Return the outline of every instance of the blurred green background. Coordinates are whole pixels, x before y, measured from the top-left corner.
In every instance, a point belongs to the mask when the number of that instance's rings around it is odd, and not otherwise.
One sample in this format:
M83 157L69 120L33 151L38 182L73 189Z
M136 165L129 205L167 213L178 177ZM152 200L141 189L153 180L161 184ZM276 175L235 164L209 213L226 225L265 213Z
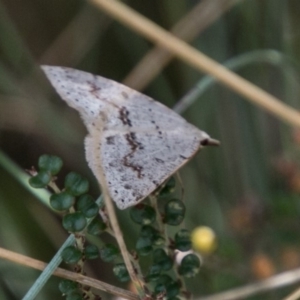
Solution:
M183 114L184 118L222 142L221 148L206 148L180 171L184 185L187 208L186 226L190 229L203 225L209 226L216 232L218 243L217 251L204 257L204 264L199 275L187 281L187 285L196 297L219 292L260 280L281 272L300 267L300 150L300 131L285 124L220 85L216 84L204 91ZM38 156L45 153L61 156L64 161L64 169L58 183L68 171L76 171L88 177L92 184L91 192L96 198L99 194L99 188L85 161L83 142L86 131L77 113L67 106L54 92L39 68L39 64L47 64L69 66L107 77L121 82L154 45L83 1L51 0L1 0L0 8L0 149L23 170L37 164ZM237 73L296 108L300 107L299 94L300 2L289 0L245 0L235 4L233 0L230 8L196 37L191 44L220 63L246 55L249 61L246 65L238 64ZM60 218L19 183L18 176L4 167L3 158L0 167L0 246L48 262L67 236L60 224ZM146 94L172 108L204 75L175 58L144 90ZM200 2L195 0L178 1L170 0L131 0L126 3L163 27L169 29ZM0 259L0 299L21 299L40 273ZM111 265L96 261L86 270L90 276L121 286L112 276ZM52 277L37 299L63 299L57 289L58 279ZM296 284L244 299L279 299L296 289ZM121 225L126 225L125 237L131 247L138 229L128 220L127 212L120 212ZM225 1L210 0L217 8Z

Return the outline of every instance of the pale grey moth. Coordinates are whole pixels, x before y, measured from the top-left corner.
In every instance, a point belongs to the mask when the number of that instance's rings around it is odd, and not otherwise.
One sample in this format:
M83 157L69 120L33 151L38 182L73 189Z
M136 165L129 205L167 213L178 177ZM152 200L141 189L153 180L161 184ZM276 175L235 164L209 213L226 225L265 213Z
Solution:
M137 204L150 194L170 176L191 159L194 154L205 145L214 144L214 140L210 139L209 135L190 124L170 109L149 97L112 80L74 69L55 66L41 66L44 72L59 95L70 106L79 112L88 130L88 135L85 139L86 159L96 178L99 171L99 164L101 164L109 194L119 208L123 209Z

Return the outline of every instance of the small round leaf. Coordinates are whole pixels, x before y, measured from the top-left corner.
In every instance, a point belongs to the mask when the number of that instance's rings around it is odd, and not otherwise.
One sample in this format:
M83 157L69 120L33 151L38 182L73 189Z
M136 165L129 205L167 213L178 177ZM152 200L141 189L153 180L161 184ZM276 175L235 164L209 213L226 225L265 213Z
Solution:
M159 246L163 245L165 240L164 239L159 233L160 232L153 227L149 225L145 225L141 227L140 236L142 237L146 237L150 239L153 243L153 245L158 246Z
M161 191L160 190L159 196L162 197L166 197L173 193L175 189L176 183L176 181L173 175L167 182Z
M124 263L120 263L113 266L113 272L120 282L128 282L130 279L130 277L126 267Z
M165 297L168 299L173 299L179 294L180 290L180 284L172 279L170 276L164 274L160 276L154 289L155 296L156 295L163 293L165 293Z
M137 242L135 247L140 256L145 256L152 252L153 250L153 243L151 239L147 237L142 237L142 236L138 238Z
M65 262L68 264L75 264L80 260L82 256L82 252L80 250L73 246L68 246L63 250L61 255L64 262Z
M66 300L84 300L82 293L79 291L74 291L70 293L66 296Z
M91 218L97 215L99 211L99 207L98 206L95 202L92 196L88 195L89 194L85 194L80 196L76 203L76 207L78 211L80 211L84 214L86 218Z
M85 257L89 260L95 259L99 257L99 250L97 246L95 245L90 244L86 246L84 253L85 253Z
M178 282L174 281L173 282L168 285L167 284L167 288L166 295L167 299L174 299L180 292L180 284Z
M149 281L154 281L158 280L162 271L162 268L160 264L153 264L150 268L146 277L146 280Z
M110 262L112 261L119 256L120 251L119 250L114 244L107 244L102 248L100 250L100 256L102 260L106 262Z
M39 157L38 165L40 170L43 170L48 172L52 175L56 175L61 169L63 165L63 163L62 159L56 156L50 155L43 155Z
M74 232L79 232L83 230L86 227L87 223L85 216L80 212L76 212L74 213L70 213L65 215L62 222L63 226L67 231Z
M130 209L130 216L133 221L138 224L143 225L148 225L154 222L156 215L155 211L151 206L143 204L138 204Z
M41 170L42 171L39 171L37 175L34 176L29 179L29 184L34 188L43 188L47 186L50 182L52 178L51 174L49 172Z
M199 257L194 254L187 254L182 260L178 270L180 275L181 275L188 278L193 277L199 272L201 263L200 262Z
M81 176L81 175L74 172L72 172L68 174L65 179L65 188L67 192L74 196L79 196L88 192L89 187L89 183L87 179Z
M99 218L96 218L91 221L92 222L88 225L87 230L88 234L94 235L98 235L102 233L106 228L107 227L105 223Z
M77 290L78 286L78 283L70 280L64 279L59 282L59 289L61 293L66 294L67 294L73 291Z
M189 231L185 229L182 229L178 231L175 236L175 248L179 250L180 251L184 252L190 250L192 245L190 236L190 232Z
M75 202L75 198L71 195L65 191L60 193L51 195L50 200L50 204L52 208L58 211L63 211L68 210L73 206Z
M171 269L173 265L173 261L166 253L163 249L156 249L153 253L153 259L154 263L160 265L162 270L163 271L167 271Z
M180 200L176 199L172 199L167 202L165 206L165 215L164 222L169 225L177 226L178 225L183 221L185 213L185 207L184 203Z

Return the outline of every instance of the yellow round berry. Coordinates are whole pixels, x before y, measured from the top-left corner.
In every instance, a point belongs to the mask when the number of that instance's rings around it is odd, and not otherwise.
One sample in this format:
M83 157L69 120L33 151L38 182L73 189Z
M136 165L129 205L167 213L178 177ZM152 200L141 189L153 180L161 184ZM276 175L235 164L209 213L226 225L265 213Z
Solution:
M214 251L216 247L216 236L214 231L210 228L206 226L201 226L194 229L191 234L191 238L192 244L194 249L199 252L204 254L208 254Z

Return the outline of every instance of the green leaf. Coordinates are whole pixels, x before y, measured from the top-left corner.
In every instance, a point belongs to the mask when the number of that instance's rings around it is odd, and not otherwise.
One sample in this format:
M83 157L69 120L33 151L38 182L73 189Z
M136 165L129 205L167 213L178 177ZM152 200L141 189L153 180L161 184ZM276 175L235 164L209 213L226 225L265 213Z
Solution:
M78 286L78 283L70 280L64 279L60 281L59 285L59 289L61 293L66 294L67 294L73 291L77 290Z
M157 278L159 278L162 271L162 266L159 264L153 264L150 268L147 275L146 276L146 281L155 281L159 279Z
M182 229L178 231L175 236L175 248L179 250L180 251L184 252L190 250L192 245L190 236L190 232L189 231L185 229Z
M67 247L63 250L61 255L64 262L65 262L68 264L76 264L81 258L82 257L82 253L79 249L74 246L70 246L68 247Z
M48 172L52 175L56 175L61 169L63 165L63 163L62 159L56 156L48 155L43 155L39 157L38 165L40 170L42 170Z
M113 266L113 272L120 282L128 282L130 279L130 277L126 267L124 263L120 263Z
M165 240L159 233L160 232L153 227L149 225L145 225L141 227L140 235L141 237L145 237L150 238L153 243L153 245L158 246L160 246L164 244Z
M82 293L79 291L74 291L72 292L66 296L66 300L84 300Z
M199 272L201 263L200 262L199 257L194 254L187 254L182 260L178 270L180 275L189 278L193 277Z
M184 203L180 200L176 199L172 199L167 202L165 206L165 213L164 222L169 225L177 226L178 225L183 221L185 213L185 207Z
M167 182L163 189L160 191L159 196L162 197L166 197L170 195L174 192L176 184L176 181L173 175Z
M172 279L170 276L164 274L160 276L154 289L155 296L156 295L163 293L167 294L164 296L168 299L171 299L175 297L179 294L180 290L180 284Z
M80 196L76 203L76 209L84 214L86 218L91 218L97 215L99 211L99 208L95 201L93 197L87 194L85 194Z
M85 216L80 212L76 212L74 213L70 213L64 216L63 219L62 223L64 228L68 231L73 232L79 232L86 228L87 222Z
M163 249L156 249L153 253L153 261L155 264L159 264L161 267L162 271L167 271L171 269L173 265L173 261L166 253Z
M152 240L148 237L144 237L142 236L138 238L137 242L135 247L139 255L144 256L145 256L152 252L153 250L153 244Z
M50 200L50 204L52 208L58 211L64 211L68 210L73 206L75 202L75 198L71 195L65 191L60 193L51 195Z
M42 171L39 171L37 175L34 176L29 179L29 184L34 188L45 188L50 182L52 178L51 174L49 172L41 170Z
M102 248L100 250L100 256L102 260L106 262L110 262L112 261L119 256L120 251L119 250L114 244L107 244Z
M96 218L91 221L92 222L88 225L87 229L87 233L93 235L98 235L102 233L106 228L107 227L105 223L99 218Z
M65 188L67 192L74 196L79 196L88 192L89 188L89 183L87 179L81 176L81 175L74 172L72 172L68 174L65 179Z
M143 225L148 225L154 222L156 217L156 215L155 211L151 206L143 204L138 204L130 209L130 216L133 221L138 224Z
M86 259L90 260L95 259L99 257L99 250L97 246L95 245L90 245L92 244L88 245L87 245L84 252L85 254Z

